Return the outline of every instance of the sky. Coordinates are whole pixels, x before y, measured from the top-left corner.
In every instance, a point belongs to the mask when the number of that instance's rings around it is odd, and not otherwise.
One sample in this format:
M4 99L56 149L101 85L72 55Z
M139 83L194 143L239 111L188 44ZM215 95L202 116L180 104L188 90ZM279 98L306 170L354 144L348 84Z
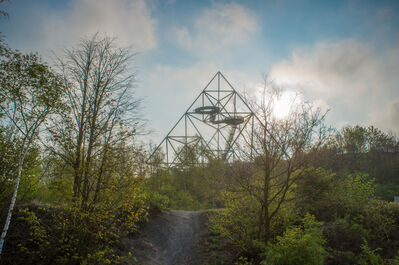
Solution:
M137 73L136 96L144 98L143 117L147 119L149 128L154 131L149 138L155 143L159 142L166 134L217 71L221 71L238 92L253 94L262 87L264 74L288 95L293 92L302 94L303 98L329 110L326 120L328 125L338 128L348 125L375 126L385 131L399 135L399 1L383 1L351 0L347 1L263 0L232 1L148 0L46 0L12 0L0 5L0 9L9 13L9 18L0 18L0 30L6 43L11 47L26 52L37 52L51 64L55 55L62 55L63 50L77 45L81 39L89 37L98 32L114 37L119 46L132 48L135 54L131 69Z

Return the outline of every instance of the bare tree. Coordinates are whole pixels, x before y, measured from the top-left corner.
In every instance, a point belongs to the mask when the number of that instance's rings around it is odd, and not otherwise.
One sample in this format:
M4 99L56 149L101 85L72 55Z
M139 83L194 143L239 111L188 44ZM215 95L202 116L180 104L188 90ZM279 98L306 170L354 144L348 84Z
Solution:
M288 195L291 188L298 178L302 177L302 170L312 164L310 152L318 149L326 139L328 130L324 127L323 122L325 115L321 110L310 103L293 100L289 113L286 117L280 119L275 117L275 104L281 93L265 80L265 86L260 96L260 100L251 102L257 117L257 121L247 134L247 140L243 145L243 150L252 150L255 158L249 163L237 163L233 169L236 177L233 192L242 193L255 199L260 207L257 211L257 234L258 238L267 242L271 237L272 222L281 209L284 203L290 200Z
M36 54L24 55L13 51L0 65L0 70L2 74L0 82L0 111L5 118L2 125L11 127L14 131L18 133L22 141L19 151L17 173L15 187L4 228L1 236L0 245L0 255L3 246L17 196L20 179L25 157L28 151L38 134L41 126L45 121L47 116L62 106L60 99L62 94L62 83L60 77L55 74L44 64L40 60Z
M92 204L96 203L99 198L99 194L110 175L107 171L110 167L110 156L118 150L118 144L136 135L142 124L138 116L140 101L132 93L132 86L135 77L134 73L129 72L128 66L133 55L126 48L117 48L113 40L107 37L102 38L97 34L90 39L83 40L77 47L66 51L64 57L59 59L60 67L63 73L67 96L64 103L69 107L69 111L61 114L53 124L51 131L53 147L49 147L53 153L59 155L71 170L74 178L73 183L73 196L76 201L80 201L82 207L87 208Z

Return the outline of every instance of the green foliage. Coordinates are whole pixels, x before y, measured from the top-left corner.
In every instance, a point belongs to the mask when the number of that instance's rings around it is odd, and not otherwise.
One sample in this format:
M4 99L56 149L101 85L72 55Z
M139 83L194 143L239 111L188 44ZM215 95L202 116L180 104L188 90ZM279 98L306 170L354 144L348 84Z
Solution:
M212 229L207 222L203 218L208 219L210 213L214 211L221 211L218 209L214 209L216 210L211 210L202 214L201 218L205 225L203 231L200 236L200 241L197 245L193 259L194 260L193 264L216 265L230 265L241 262L243 261L245 257L238 258L238 254L228 238L222 236L219 231Z
M40 57L36 54L22 54L18 52L13 52L11 56L1 62L0 67L3 72L0 85L2 87L1 96L6 98L5 105L2 106L3 110L8 114L9 107L16 106L18 112L22 108L26 108L25 112L17 115L23 115L26 120L22 122L22 117L15 116L15 123L28 123L35 119L45 117L36 117L62 106L60 100L63 87L59 76L53 72L46 64L41 61Z
M339 178L333 173L321 168L309 168L304 170L304 177L298 180L295 187L295 203L298 208L299 212L308 211L316 215L321 220L329 222L337 218L344 218L347 214L355 216L363 211L367 206L371 202L376 198L376 188L375 179L363 173L350 174Z
M125 75L129 56L126 50L113 47L109 39L99 40L95 36L90 46L90 41L83 42L95 50L95 56L88 55L94 62L108 67L86 67L94 72L82 76L89 77L90 87L85 87L86 92L90 88L90 94L82 95L80 80L70 80L82 69L77 61L72 60L67 63L77 63L74 68L70 65L62 70L71 70L73 74L62 79L43 62L37 54L21 54L0 44L0 69L2 74L0 81L0 158L0 195L1 203L9 201L16 180L22 168L21 182L18 203L36 199L50 203L53 207L38 207L34 205L28 210L23 210L17 214L18 219L15 223L11 222L12 228L1 260L2 264L22 264L24 259L36 264L113 264L119 262L118 244L119 236L126 232L136 232L139 223L146 218L148 210L147 199L142 190L143 176L146 168L141 161L142 151L131 143L141 121L127 125L126 121L135 115L139 102L128 94L127 88L130 87L133 75ZM44 161L40 159L41 150L34 144L42 123L49 125L46 132L46 141L42 142L47 151ZM80 146L73 145L79 130L81 138ZM79 99L81 94L86 100L82 111ZM76 53L70 52L72 58L86 60ZM81 128L72 122L74 118L79 119ZM49 124L46 116L51 115L53 123ZM108 71L106 74L94 71ZM103 64L98 60L108 60ZM9 207L0 207L2 211ZM82 157L87 160L80 161Z
M170 202L169 197L168 197L157 192L146 192L150 209L160 210L161 209L169 209L170 207Z
M56 256L57 264L69 264L75 262L90 264L108 264L102 261L109 259L114 259L115 254L114 251L110 251L109 247L115 244L118 241L117 228L109 224L114 218L115 213L109 212L99 209L91 213L82 211L78 208L65 209L65 210L53 217L57 227L52 232L58 237L58 241L54 243L56 247Z
M254 252L255 247L253 244L253 240L257 238L259 232L257 229L256 218L260 204L252 197L236 193L226 192L224 194L224 199L226 204L226 208L222 210L212 212L210 219L212 225L211 229L221 234L221 236L229 238L234 246L243 252Z
M0 127L0 202L2 205L0 212L0 217L4 214L8 207L13 191L17 174L18 160L21 147L21 139L12 129L5 127ZM21 178L21 182L19 192L19 200L23 202L29 201L34 197L40 186L40 182L42 173L40 156L38 147L34 145L28 151L25 157Z
M267 245L264 254L265 259L263 260L261 264L268 265L300 265L304 264L311 265L320 265L324 264L324 257L326 253L323 246L325 242L323 238L321 227L322 223L316 221L314 216L307 214L303 220L303 226L294 226L287 229L282 236L278 236L274 242Z
M360 252L360 247L363 241L363 238L367 237L368 233L367 229L359 222L362 220L356 220L352 219L348 214L343 218L338 218L326 224L324 230L324 234L327 240L328 246L336 250L343 251L347 251L349 250L356 253Z
M343 193L344 191L343 198L344 202L350 207L357 207L362 206L368 204L371 200L376 198L375 193L376 187L375 183L375 179L370 177L366 174L362 174L351 174L345 177L342 184L343 186Z
M162 199L165 203L167 202L166 208L169 208L185 210L194 210L214 208L223 206L221 198L221 192L225 186L224 180L225 174L225 165L220 160L212 160L209 164L203 167L190 167L182 169L165 170L161 170L155 173L149 178L146 181L146 189L150 198L153 197L153 200L157 200Z
M40 191L39 197L42 201L52 203L72 203L73 187L73 177L69 174L60 174L60 175L45 179L47 180L46 186L45 184Z
M399 181L397 177L397 173L399 169L399 145L398 138L392 134L386 133L372 126L367 127L355 126L348 126L337 132L324 147L324 148L315 154L315 165L331 170L342 176L359 172L363 172L368 174L376 179L376 183L383 185L389 184L398 185ZM393 200L392 194L384 194L384 191L377 194L384 199L391 201Z
M238 258L240 259L233 264L236 265L250 265L254 264L253 262L248 260L248 258L244 257L243 258L242 256Z
M295 204L300 212L309 212L317 215L319 219L327 220L335 214L334 212L337 205L337 192L335 188L336 183L334 183L335 174L322 168L312 168L303 169L303 176L296 183L294 187L295 198Z
M175 195L171 197L171 208L175 209L184 210L194 210L207 208L209 207L205 206L195 199L191 193L183 190L179 190L181 191L176 191Z
M307 169L308 173L305 179L299 180L295 188L297 212L309 211L325 222L323 232L326 239L326 248L329 254L327 261L328 264L352 264L357 263L360 258L361 253L366 250L363 244L366 239L372 249L380 248L378 254L385 258L392 259L394 256L398 247L397 241L399 228L398 223L399 217L398 213L399 205L391 203L375 200L377 186L374 178L369 177L367 174L361 173L349 174L342 177L337 177L329 172L319 168L320 169Z
M50 247L50 243L48 239L48 235L46 230L41 226L40 221L34 212L31 211L27 208L20 210L20 217L17 219L29 227L29 238L25 241L18 244L18 246L22 253L28 257L33 256L41 259L45 258L43 250Z
M393 260L399 247L398 241L399 235L399 205L396 203L391 203L383 201L371 201L359 212L358 208L353 211L353 208L348 208L347 215L343 218L336 218L325 225L324 230L324 235L327 240L328 250L330 254L329 260L329 264L353 264L359 260L362 255L364 260L369 259L365 264L373 259L372 254L380 255L387 263L389 259ZM375 251L373 252L369 249L378 249L378 253ZM367 251L369 256L365 257ZM366 247L364 242L368 242Z
M145 172L143 153L140 147L136 145L135 135L143 131L144 124L139 109L141 100L133 96L133 85L135 74L129 71L129 63L133 55L129 49L118 47L113 39L99 34L94 34L91 38L82 40L76 47L65 50L64 56L59 57L59 65L63 76L63 80L66 87L63 102L66 106L66 110L58 113L52 120L48 129L46 145L55 165L49 168L53 171L53 176L60 177L64 175L73 176L73 189L72 200L80 203L81 207L88 211L97 204L102 204L104 195L109 186L114 185L114 180L123 182L124 175L134 175L142 176Z
M377 184L376 189L376 196L381 199L387 201L391 201L391 203L394 199L394 196L399 196L399 184L396 184L392 182L387 182L389 183Z
M12 224L9 234L9 240L0 264L16 264L26 264L26 260L31 260L33 264L118 264L122 258L119 248L119 238L126 233L133 233L137 231L139 223L146 219L148 209L146 196L141 192L142 188L143 178L131 176L124 176L110 180L108 187L104 189L100 202L88 210L84 210L78 205L70 204L60 207L40 207L33 205L28 209L21 210L17 215L18 220Z
M364 215L365 216L363 224L365 228L369 231L368 235L367 240L373 247L377 248L377 247L381 248L381 254L385 257L394 257L398 248L399 250L399 205L398 203L382 201L373 201L366 209Z
M364 244L361 247L362 253L361 251L360 259L358 263L360 265L384 265L385 263L381 257L377 252L381 250L379 248L374 250L370 249L370 248L367 243L368 242L364 240Z
M331 191L333 187L333 182L335 174L328 171L322 168L314 168L313 167L309 168L303 169L303 174L301 178L296 182L296 189L295 189L297 200L302 200L310 202L315 202L320 199L325 198Z
M365 152L367 147L366 142L367 141L366 128L360 126L356 126L352 127L348 126L349 127L344 127L342 130L342 138L343 148L346 152L353 153L358 153Z
M114 254L114 250L107 246L102 250L97 251L92 254L88 254L86 259L81 260L81 265L96 264L106 264L104 265L111 264L118 264L121 258Z
M20 210L17 215L17 220L13 223L9 233L9 241L1 260L0 264L119 264L123 257L118 250L120 235L137 232L138 224L146 217L147 209L142 196L136 193L124 196L127 201L115 208L108 204L104 204L91 211L85 211L78 207L62 207L56 208L42 207L33 205L28 208ZM28 259L32 263L26 263Z
M16 174L5 176L6 180L15 179L15 184L14 189L2 235L0 245L0 253L2 250L4 241L11 219L12 213L18 193L20 182L24 167L24 161L31 148L35 143L40 128L46 120L49 115L62 108L61 98L64 91L60 77L51 70L46 64L42 62L39 56L35 54L23 54L15 50L5 57L0 57L0 70L1 74L0 85L0 109L1 117L6 119L0 121L1 125L8 126L16 136L14 140L18 141L17 146L18 154ZM29 181L28 185L34 183L28 174Z

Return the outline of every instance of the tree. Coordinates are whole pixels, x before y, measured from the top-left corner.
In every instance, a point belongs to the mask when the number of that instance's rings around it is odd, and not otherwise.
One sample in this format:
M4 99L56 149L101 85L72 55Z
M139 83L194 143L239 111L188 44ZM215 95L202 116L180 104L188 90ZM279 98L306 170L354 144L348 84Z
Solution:
M255 110L259 121L254 128L254 142L249 144L253 144L257 157L255 161L255 167L259 174L256 182L247 179L242 186L246 191L253 194L261 204L258 221L259 235L268 241L271 235L271 222L280 210L282 205L288 200L288 193L294 183L304 175L303 170L311 165L311 157L308 153L317 149L323 144L327 137L327 131L323 124L325 113L322 113L320 109L314 107L311 103L301 102L292 105L288 116L280 120L274 117L273 113L274 109L275 97L279 96L278 91L274 90L269 92L267 87L265 87L260 104L254 104Z
M341 134L343 146L342 145L343 150L347 153L354 154L362 153L366 152L367 148L367 133L366 128L361 127L357 125L357 126L352 127L348 126L343 128Z
M120 153L133 151L130 143L139 132L143 124L138 115L141 101L135 98L132 92L132 86L135 77L134 73L129 72L129 63L133 56L128 49L116 47L114 40L96 34L90 39L84 40L76 47L65 52L65 56L59 59L60 69L64 78L64 84L66 88L66 96L63 102L70 108L58 116L54 121L50 130L51 135L48 148L51 152L61 158L69 174L73 176L73 200L79 203L83 209L88 209L96 204L100 199L102 190L107 187L111 178L115 175L115 170L124 166L122 161L115 159Z
M256 205L251 222L256 224L254 235L256 239L267 242L273 237L272 231L273 221L278 215L286 203L293 199L291 190L296 181L305 175L305 169L311 165L312 160L309 153L319 148L326 139L328 130L323 125L325 114L311 104L304 102L293 104L287 117L279 119L274 116L274 105L280 93L266 84L259 102L253 102L252 106L257 118L256 122L245 138L247 142L241 143L244 154L249 154L248 150L252 149L254 153L254 160L249 156L245 158L246 162L234 163L231 169L235 179L230 192L237 194L229 197L233 200L238 200L245 198L250 201L254 201L253 205ZM232 206L241 204L232 202Z
M19 184L25 158L28 152L39 132L39 129L46 120L47 116L56 110L61 107L62 83L60 77L52 72L50 68L45 64L41 62L40 58L35 54L31 54L25 55L18 52L13 52L1 60L0 67L2 74L0 82L1 91L0 92L1 103L0 110L5 119L2 123L7 126L11 127L20 137L21 142L19 146L18 163L15 186L13 195L0 241L0 255L1 253L5 238L11 218L13 209L17 197Z
M6 212L9 204L9 200L12 198L13 190L17 175L18 162L20 146L22 142L19 135L11 128L4 127L0 126L0 206L0 216L6 216ZM20 202L30 198L39 188L39 183L42 171L41 172L40 150L38 145L32 145L29 149L25 157L21 175L20 185L18 189L18 198Z
M354 126L347 126L335 132L323 148L314 153L315 159L317 160L316 165L336 172L339 176L343 177L350 173L364 172L374 177L379 184L392 186L399 183L397 179L397 175L399 171L398 163L399 159L399 143L396 137L391 134L383 132L373 126L364 127L356 125ZM393 195L386 198L393 199ZM380 195L384 195L384 191Z

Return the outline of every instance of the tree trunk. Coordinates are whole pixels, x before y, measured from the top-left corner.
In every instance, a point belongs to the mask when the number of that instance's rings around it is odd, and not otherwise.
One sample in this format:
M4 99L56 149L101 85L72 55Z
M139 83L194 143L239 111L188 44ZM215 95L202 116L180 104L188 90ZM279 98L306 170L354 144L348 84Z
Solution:
M105 165L107 161L107 154L108 148L109 147L105 146L103 155L99 172L98 174L96 186L93 198L93 204L96 204L97 202L98 197L97 197L100 191L103 180L103 176L105 169Z
M22 171L23 162L26 154L26 151L22 151L21 154L18 165L17 176L13 195L9 208L6 221L1 235L0 244L0 255L1 255L4 244L5 238L8 230L12 215L13 210L15 203L17 197L20 179ZM27 147L26 150L28 149Z
M269 215L268 211L267 213L266 211L265 229L265 232L264 236L265 242L268 242L270 240L271 236L271 221Z
M79 140L78 143L76 158L74 166L73 164L74 172L74 176L73 193L73 197L76 201L78 197L79 198L81 191L80 193L81 179L81 150L80 152L81 144Z

